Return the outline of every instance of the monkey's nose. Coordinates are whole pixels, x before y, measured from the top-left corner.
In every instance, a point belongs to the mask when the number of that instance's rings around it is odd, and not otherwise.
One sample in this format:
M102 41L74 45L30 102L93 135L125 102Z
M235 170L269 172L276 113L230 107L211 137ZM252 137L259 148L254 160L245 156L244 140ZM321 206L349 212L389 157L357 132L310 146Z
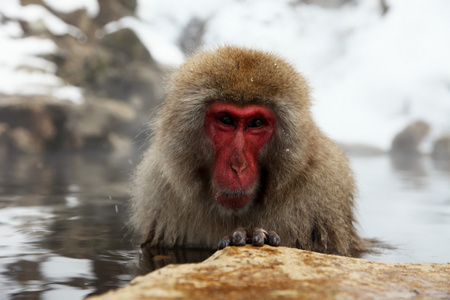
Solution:
M233 171L238 175L242 175L245 170L246 170L247 166L247 164L244 159L237 157L235 157L231 159L230 166Z
M241 165L237 165L239 166L233 165L231 165L232 170L238 174L239 175L243 174L244 170L245 172L246 166L247 165L243 164Z

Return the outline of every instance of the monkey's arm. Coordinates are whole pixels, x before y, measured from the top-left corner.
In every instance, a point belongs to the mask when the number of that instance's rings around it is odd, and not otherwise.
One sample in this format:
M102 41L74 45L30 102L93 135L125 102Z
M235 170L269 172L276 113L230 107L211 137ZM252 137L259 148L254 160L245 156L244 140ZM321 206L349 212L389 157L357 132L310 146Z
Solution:
M242 246L248 243L254 246L262 246L266 244L273 246L279 246L281 242L279 235L274 231L267 231L261 228L254 228L253 231L248 231L241 227L237 228L232 236L226 236L219 241L218 248L219 250L224 248L228 246Z

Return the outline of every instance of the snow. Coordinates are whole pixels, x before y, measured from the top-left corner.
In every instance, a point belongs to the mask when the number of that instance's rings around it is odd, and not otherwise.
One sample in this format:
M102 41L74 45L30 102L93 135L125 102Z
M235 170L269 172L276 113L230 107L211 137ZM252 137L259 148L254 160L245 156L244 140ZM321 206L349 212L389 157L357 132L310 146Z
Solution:
M194 18L207 21L204 43L209 47L226 44L233 44L266 50L280 54L293 64L311 83L314 102L313 113L320 127L334 139L346 143L361 143L373 145L387 150L395 134L411 122L419 119L427 121L432 127L431 135L422 148L429 152L432 140L450 131L450 38L450 0L390 0L388 14L382 15L378 0L362 0L337 8L323 8L316 5L297 4L291 0L272 1L268 0L232 0L220 1L194 0L189 1L169 0L139 0L137 17L128 17L106 25L103 32L110 32L123 28L133 29L156 60L163 64L177 66L185 59L178 45L183 28ZM11 56L5 46L0 51L0 92L13 92L20 89L14 86L37 86L37 77L29 76L30 84L26 84L27 77L17 66L38 53L58 51L44 40L14 39L20 35L20 29L14 20L0 26L0 44L16 49ZM51 17L46 9L34 6L21 7L16 0L0 2L0 13L34 22L41 21L56 34L68 33L80 37L81 32L55 17ZM99 14L96 0L71 1L44 0L55 10L66 12L85 7L91 16ZM57 89L65 84L52 77L52 67L39 60L32 61L28 60L28 64L38 66L46 72L47 79L42 78L44 87L52 86ZM75 98L82 99L82 90L71 89ZM32 47L24 47L23 40L36 44Z
M387 149L393 134L413 120L423 119L432 124L434 130L433 135L438 136L450 130L450 62L447 58L450 48L450 36L448 32L450 21L441 11L450 11L449 3L441 0L441 8L419 1L411 1L405 6L402 1L394 2L388 14L372 25L355 33L348 41L347 53L331 67L337 78L333 80L325 80L322 84L330 84L317 90L317 98L321 101L316 110L319 122L324 122L338 140L345 140L347 134L355 126L354 122L338 123L338 118L333 118L334 112L355 114L351 110L356 107L356 114L351 120L363 125L365 129L348 136L347 140L355 142L361 141L379 145ZM335 99L343 99L346 110L340 109ZM422 15L418 21L417 15Z
M450 131L450 54L450 20L450 2L446 0L423 1L419 0L406 1L402 0L389 1L390 10L382 17L378 0L360 1L355 5L349 5L336 9L327 9L312 5L291 5L292 1L228 1L219 3L197 0L185 5L175 0L162 2L155 1L140 1L140 5L147 5L148 9L140 10L140 18L151 24L154 30L176 45L181 29L194 17L207 20L207 30L204 39L205 45L232 44L257 48L281 54L306 76L312 86L314 103L313 112L319 126L333 138L343 143L364 143L388 150L394 135L411 122L421 119L433 125L431 135L422 150L430 151L432 140Z
M89 16L93 18L97 16L99 11L99 6L97 0L67 0L63 1L59 0L44 0L45 3L52 8L57 11L65 13L69 13L75 10L82 9L86 9Z
M54 35L71 34L78 38L82 38L85 35L77 28L67 24L52 14L42 6L34 5L30 5L22 7L18 1L11 0L0 2L0 13L11 19L7 21L3 21L0 28L0 44L7 47L0 47L0 93L9 94L21 94L25 95L42 94L50 95L58 99L71 101L80 104L83 100L81 89L67 84L60 78L55 75L56 66L51 62L38 56L58 52L58 47L49 39L33 37L20 38L23 34L22 30L19 24L18 20L23 20L37 25L42 24L51 31Z
M179 65L184 61L185 57L181 50L170 42L164 39L164 37L153 30L149 24L141 21L133 17L125 17L118 21L107 24L104 29L107 34L123 28L128 28L134 31L151 54L153 58L162 64L169 65Z

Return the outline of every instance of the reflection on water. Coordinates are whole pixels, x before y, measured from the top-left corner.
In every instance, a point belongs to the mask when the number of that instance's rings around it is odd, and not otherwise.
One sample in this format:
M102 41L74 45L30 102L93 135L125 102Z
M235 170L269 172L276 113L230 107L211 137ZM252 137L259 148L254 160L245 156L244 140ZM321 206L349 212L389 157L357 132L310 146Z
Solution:
M128 181L135 159L98 153L90 155L70 154L55 154L44 157L30 156L0 157L0 299L80 299L90 294L98 293L127 284L133 277L170 263L198 262L209 256L212 252L143 249L140 257L135 246L130 243L124 228ZM352 157L351 162L356 174L360 190L358 202L360 224L364 236L381 238L398 249L368 258L379 260L413 262L450 262L450 164L436 163L427 158L409 160L391 160L386 156L372 157Z
M101 292L127 283L132 277L131 268L135 258L135 252L132 245L124 236L123 224L127 188L126 184L132 163L129 159L110 157L101 154L85 155L55 154L47 157L31 156L4 157L0 162L1 171L0 178L0 294L8 293L12 299L64 299L79 299L92 292Z
M401 262L450 262L450 165L448 161L434 161L427 157L401 157L391 158L384 156L376 157L352 157L351 162L356 174L359 189L358 210L358 218L364 236L379 238L391 245L396 247L396 251L387 251L381 255L366 257L375 260Z
M216 251L212 250L188 249L158 249L147 247L141 248L141 252L139 263L140 272L147 273L170 264L195 263L203 261L212 255Z

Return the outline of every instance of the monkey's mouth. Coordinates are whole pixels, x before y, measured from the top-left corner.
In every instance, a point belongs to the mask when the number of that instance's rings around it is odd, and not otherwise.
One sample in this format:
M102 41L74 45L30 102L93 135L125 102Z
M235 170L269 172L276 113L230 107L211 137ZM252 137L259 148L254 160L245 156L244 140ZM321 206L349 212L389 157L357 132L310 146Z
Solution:
M215 194L215 200L221 205L227 208L237 211L243 208L250 202L252 198L252 194L251 192L239 191L235 191L231 192L227 191L217 191Z

